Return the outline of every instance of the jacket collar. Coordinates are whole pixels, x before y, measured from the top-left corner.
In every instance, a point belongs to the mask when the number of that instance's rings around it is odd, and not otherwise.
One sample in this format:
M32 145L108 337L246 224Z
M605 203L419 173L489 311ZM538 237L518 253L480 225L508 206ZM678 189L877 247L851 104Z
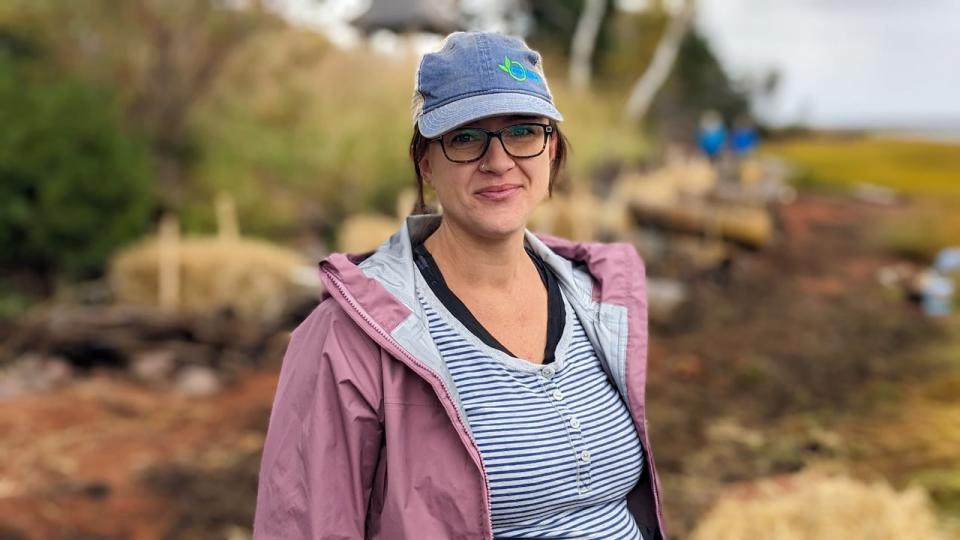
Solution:
M639 397L627 395L626 364L629 348L642 354L641 363L645 376L646 334L646 305L642 264L633 247L623 243L580 243L525 230L525 241L553 270L605 366L607 372L626 400ZM397 231L374 251L361 254L334 253L319 263L328 291L332 286L348 292L356 306L372 321L443 380L459 406L452 379L427 332L426 320L416 296L416 268L413 262L412 247L426 238L440 225L440 214L409 216ZM338 302L344 303L344 299L333 293ZM642 409L642 385L639 391Z
M631 246L623 243L583 243L525 230L525 241L554 271L570 290L577 291L579 300L586 304L594 302L646 308L643 283L644 267ZM413 287L415 267L412 257L412 246L423 241L440 225L440 214L410 215L397 231L374 251L356 254L334 253L319 263L321 267L333 272L350 291L362 291L365 287L378 288L371 280L377 281L393 298L385 298L378 294L371 297L375 302L362 302L369 314L383 323L385 328L391 329L417 307L415 291Z

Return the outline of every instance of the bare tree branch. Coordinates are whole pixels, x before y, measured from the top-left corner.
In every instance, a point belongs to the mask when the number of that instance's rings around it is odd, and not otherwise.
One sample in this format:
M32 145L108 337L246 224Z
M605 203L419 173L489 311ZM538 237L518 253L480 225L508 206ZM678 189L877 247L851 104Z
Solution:
M591 64L598 34L605 14L607 2L606 0L586 0L575 31L572 42L569 69L569 80L574 92L585 92L589 87L592 76Z
M668 78L673 69L681 45L692 23L695 10L695 0L684 0L683 6L673 17L658 44L651 62L645 71L633 86L625 108L625 117L632 122L638 122L645 117L656 95Z

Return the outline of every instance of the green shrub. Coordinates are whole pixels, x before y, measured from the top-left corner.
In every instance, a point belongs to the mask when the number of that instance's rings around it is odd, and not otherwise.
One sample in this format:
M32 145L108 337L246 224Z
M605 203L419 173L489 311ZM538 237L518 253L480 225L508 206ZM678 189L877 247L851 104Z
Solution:
M145 147L121 130L117 113L106 96L79 82L51 79L43 76L35 65L18 64L5 60L0 49L0 266L17 271L30 271L51 277L56 271L77 277L98 273L110 251L141 233L147 225L150 206L149 160Z

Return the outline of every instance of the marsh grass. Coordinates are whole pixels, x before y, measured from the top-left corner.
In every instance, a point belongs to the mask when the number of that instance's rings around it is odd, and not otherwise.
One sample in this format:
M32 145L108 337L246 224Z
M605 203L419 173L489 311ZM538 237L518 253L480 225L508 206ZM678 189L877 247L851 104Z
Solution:
M794 179L801 187L832 192L850 190L863 182L893 189L912 200L910 206L903 212L876 227L874 240L893 254L925 263L930 262L939 250L946 246L960 244L960 144L867 137L817 137L772 143L764 151L787 160L798 169Z
M960 206L960 145L945 143L862 137L853 138L825 137L813 138L769 144L766 151L786 159L801 169L813 183L851 187L859 183L871 183L891 188L908 195L940 199Z

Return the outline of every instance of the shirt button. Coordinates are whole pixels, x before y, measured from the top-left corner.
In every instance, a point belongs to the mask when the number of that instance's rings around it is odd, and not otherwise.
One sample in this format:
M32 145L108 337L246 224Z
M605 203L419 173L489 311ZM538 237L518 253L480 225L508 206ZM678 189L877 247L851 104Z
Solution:
M581 461L585 462L586 463L590 461L591 455L589 451L588 450L585 450L581 451L580 456Z
M559 401L563 399L563 394L559 389L552 391L552 397L557 401Z
M544 378L548 379L552 378L555 373L555 369L551 366L547 366L541 369L541 374Z
M575 417L570 420L570 426L574 429L579 429L581 425L581 423L578 418Z

